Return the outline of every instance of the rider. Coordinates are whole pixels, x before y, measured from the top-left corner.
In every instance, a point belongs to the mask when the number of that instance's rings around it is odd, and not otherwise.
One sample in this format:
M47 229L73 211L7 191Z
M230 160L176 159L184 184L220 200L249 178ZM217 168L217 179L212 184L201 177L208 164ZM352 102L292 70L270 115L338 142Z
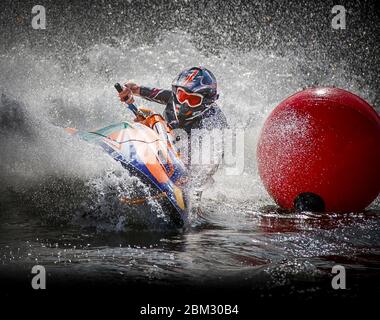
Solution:
M163 115L167 122L173 129L180 128L185 130L187 134L191 134L191 129L222 129L227 128L227 121L225 116L215 102L218 99L216 79L212 72L203 67L194 67L184 70L176 77L172 83L172 90L168 90L141 86L131 82L126 83L123 91L119 93L120 101L132 101L134 95L162 104L166 105Z
M189 138L193 129L201 129L210 130L217 129L221 130L228 127L227 121L225 116L221 110L216 104L216 100L218 99L216 79L212 72L203 67L193 67L184 70L172 81L172 90L168 90L141 86L131 82L126 83L123 91L119 93L120 101L133 102L133 95L141 97L151 101L166 105L163 115L165 119L171 128L176 129L180 128L186 131ZM200 186L212 181L211 177L216 171L223 156L223 152L220 147L218 152L214 150L217 161L207 165L197 166L193 164L191 157L191 139L188 139L188 153L187 164L192 166L192 181L196 181L196 185Z

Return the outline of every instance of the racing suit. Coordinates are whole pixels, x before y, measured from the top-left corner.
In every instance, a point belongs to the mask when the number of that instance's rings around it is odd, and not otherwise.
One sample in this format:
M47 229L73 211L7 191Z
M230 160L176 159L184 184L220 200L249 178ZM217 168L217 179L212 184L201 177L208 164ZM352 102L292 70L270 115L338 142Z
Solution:
M175 110L175 105L173 102L173 94L171 90L152 88L141 86L140 89L140 96L150 101L166 105L163 115L165 119L173 129L180 128L184 130L188 136L187 143L188 143L187 150L188 159L184 159L191 174L191 180L193 185L197 190L209 182L212 182L212 175L216 172L223 157L223 147L222 145L216 156L217 160L207 165L194 165L192 159L191 141L192 129L203 129L202 133L216 129L220 130L227 129L228 127L227 119L221 109L214 103L206 107L204 111L198 116L191 120L183 122L178 121Z

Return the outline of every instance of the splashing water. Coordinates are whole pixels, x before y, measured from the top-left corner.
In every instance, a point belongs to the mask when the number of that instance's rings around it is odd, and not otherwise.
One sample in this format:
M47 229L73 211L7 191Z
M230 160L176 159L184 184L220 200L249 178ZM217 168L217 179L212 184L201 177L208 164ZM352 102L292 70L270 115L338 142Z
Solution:
M68 55L47 50L42 53L22 42L1 54L0 66L1 102L0 110L1 158L0 168L2 201L1 267L17 266L22 269L37 262L51 267L55 272L82 273L95 278L110 275L117 281L126 276L157 282L170 280L238 277L251 284L258 278L266 278L271 285L285 286L295 277L305 275L315 280L327 274L335 263L344 263L358 274L364 265L369 277L377 272L380 240L378 234L380 200L375 201L368 212L344 215L282 214L273 204L258 178L255 156L256 143L261 125L270 111L285 97L311 84L334 85L355 92L372 103L378 98L370 89L362 85L363 77L353 76L350 64L334 57L310 58L307 51L301 49L295 54L290 48L280 52L255 47L241 51L234 47L221 48L213 52L194 46L194 36L183 30L164 31L155 41L132 44L127 37L113 37L111 42L103 41L75 49ZM226 113L231 126L245 128L244 142L244 172L238 176L225 176L220 172L216 174L214 185L205 190L200 211L192 217L192 227L182 234L165 228L165 209L152 199L146 212L137 211L118 202L119 196L131 196L137 187L148 196L150 191L136 178L132 177L118 164L96 147L67 135L62 128L69 126L85 130L132 118L118 101L112 83L130 80L149 86L170 88L171 81L182 68L200 64L210 68L218 79L221 109ZM161 112L163 107L137 98L137 104ZM330 69L324 67L326 61L335 66Z

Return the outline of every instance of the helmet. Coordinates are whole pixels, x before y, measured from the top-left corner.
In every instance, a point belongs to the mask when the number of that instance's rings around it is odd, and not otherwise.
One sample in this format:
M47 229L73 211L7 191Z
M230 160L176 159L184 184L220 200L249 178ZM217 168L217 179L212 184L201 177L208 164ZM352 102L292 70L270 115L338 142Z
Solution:
M212 104L218 99L216 78L211 71L203 67L191 67L193 68L183 70L173 81L172 84L173 102L176 115L179 121L187 121L192 120L199 116Z

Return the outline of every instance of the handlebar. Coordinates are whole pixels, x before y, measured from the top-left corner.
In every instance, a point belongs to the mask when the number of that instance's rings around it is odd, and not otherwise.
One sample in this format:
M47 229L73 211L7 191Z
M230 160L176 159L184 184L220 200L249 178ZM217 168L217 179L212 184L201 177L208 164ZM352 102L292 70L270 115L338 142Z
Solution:
M128 109L129 109L133 112L135 116L141 116L141 112L138 109L134 103L129 103L125 102L127 105ZM123 89L119 82L114 85L115 88L119 93L123 91Z

